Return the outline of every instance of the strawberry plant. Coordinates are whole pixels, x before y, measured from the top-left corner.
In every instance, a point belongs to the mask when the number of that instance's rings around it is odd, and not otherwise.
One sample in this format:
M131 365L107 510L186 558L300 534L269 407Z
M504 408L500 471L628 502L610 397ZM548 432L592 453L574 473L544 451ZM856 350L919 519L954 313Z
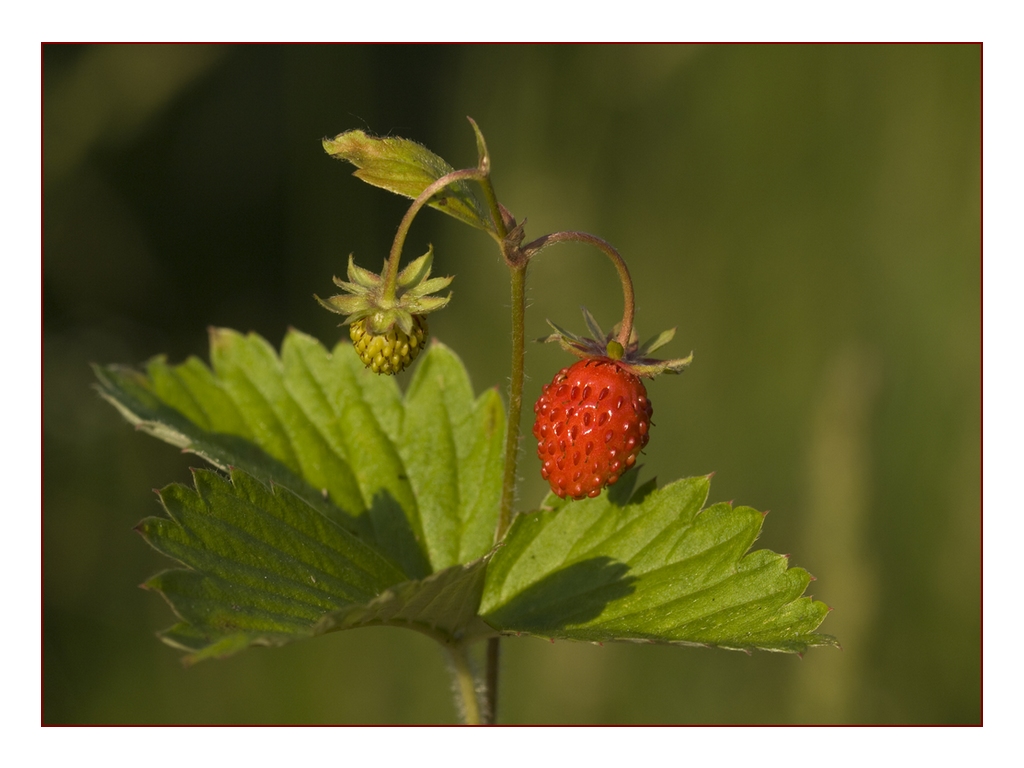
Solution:
M797 653L836 641L816 631L829 608L803 594L812 577L780 554L752 549L764 516L750 507L708 502L710 477L692 477L661 486L638 479L637 456L650 444L652 407L641 379L684 370L693 357L660 360L649 356L672 340L671 330L640 344L633 326L634 294L627 263L613 246L586 232L557 232L526 242L524 225L497 201L485 139L473 121L479 164L459 171L414 141L350 131L323 141L328 155L355 164L357 178L412 199L380 275L349 260L341 294L317 300L348 323L350 340L329 349L301 331L288 331L279 352L257 335L211 329L209 366L195 357L175 366L156 356L140 371L118 366L96 367L99 392L136 428L204 459L213 469L194 469L191 486L171 484L158 493L165 515L144 519L136 528L149 544L178 563L144 583L167 601L179 621L159 635L192 662L231 655L253 645L275 646L334 631L373 625L401 626L424 633L439 642L450 662L459 717L466 723L496 722L500 642L510 634L593 642L630 641ZM612 262L622 283L625 312L607 335L585 309L589 339L554 326L553 340L580 360L556 374L534 407L539 469L553 491L535 507L514 509L524 376L526 276L529 264L551 245L571 241L588 243ZM460 357L438 341L428 341L427 315L449 306L451 277L432 277L433 249L402 267L404 244L412 222L427 205L489 234L510 271L512 300L511 379L506 410L495 388L476 394ZM416 361L404 393L393 377Z

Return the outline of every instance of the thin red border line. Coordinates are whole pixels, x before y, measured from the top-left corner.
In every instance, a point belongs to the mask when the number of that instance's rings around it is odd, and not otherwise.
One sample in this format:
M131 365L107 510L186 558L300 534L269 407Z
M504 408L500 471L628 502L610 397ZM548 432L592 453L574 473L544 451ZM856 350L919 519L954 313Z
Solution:
M984 375L983 371L984 349L984 317L983 313L984 299L983 265L984 261L984 66L983 43L979 43L979 246L979 421L980 425L979 460L979 640L979 697L979 725L984 725L984 514L984 492L983 488L984 468L984 418L983 395Z
M43 222L45 211L43 203L45 136L43 129L44 119L43 80L45 75L43 63L44 47L41 43L39 52L40 98L40 155L39 162L40 196L39 201L40 211L39 250L40 352L40 507L39 513L40 557L39 581L40 587L39 619L40 637L40 655L39 684L40 698L39 721L41 726L45 725L44 716L44 699L45 695L44 674L45 661L44 644L44 608L45 604L44 557L44 521L45 468L43 444L45 439L44 412L45 370L43 348L45 344L43 330L44 326L43 283L44 273Z

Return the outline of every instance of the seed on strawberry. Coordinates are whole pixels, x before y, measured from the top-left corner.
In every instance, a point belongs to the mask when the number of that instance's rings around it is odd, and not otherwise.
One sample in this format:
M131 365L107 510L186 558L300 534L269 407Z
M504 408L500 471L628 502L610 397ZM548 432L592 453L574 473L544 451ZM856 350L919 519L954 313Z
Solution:
M412 332L408 335L396 325L385 334L375 335L368 330L365 319L360 319L350 324L350 337L362 362L375 373L391 375L401 372L415 359L424 345L428 331L426 318L420 315L412 315Z
M633 466L641 450L648 443L653 409L641 380L623 365L607 357L588 357L560 371L549 384L545 385L534 409L536 416L532 434L538 441L538 456L542 463L541 474L549 483L553 492L561 498L579 499L598 496L603 487L615 483L624 471Z

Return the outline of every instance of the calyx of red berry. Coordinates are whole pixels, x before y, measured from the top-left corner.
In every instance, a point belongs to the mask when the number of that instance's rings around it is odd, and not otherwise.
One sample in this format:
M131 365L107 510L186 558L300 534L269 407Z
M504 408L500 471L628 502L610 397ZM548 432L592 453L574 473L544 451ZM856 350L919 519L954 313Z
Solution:
M564 349L579 358L608 358L620 368L640 377L652 378L663 373L680 373L692 362L693 352L684 358L662 360L648 356L674 339L676 328L667 329L640 345L635 329L631 329L628 341L624 346L618 339L621 324L617 325L606 335L586 307L581 307L587 327L593 338L579 336L560 327L548 320L555 333L537 340L541 342L557 342Z
M346 316L343 325L362 321L366 331L376 336L384 335L396 327L407 335L414 334L414 316L422 317L447 305L451 297L432 295L450 286L453 277L430 277L434 250L430 246L426 254L414 260L389 280L387 263L379 275L356 265L350 254L348 265L348 282L334 276L334 283L345 292L325 299L315 296L318 302L328 310Z

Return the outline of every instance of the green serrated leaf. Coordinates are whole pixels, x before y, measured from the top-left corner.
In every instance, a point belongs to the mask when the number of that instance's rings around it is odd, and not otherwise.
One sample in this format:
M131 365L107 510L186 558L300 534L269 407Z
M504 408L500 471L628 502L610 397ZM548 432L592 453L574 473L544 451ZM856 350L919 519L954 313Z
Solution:
M322 513L349 526L353 525L352 518L344 514L303 478L273 458L248 439L246 423L239 414L232 411L234 403L228 399L231 407L219 402L225 397L211 372L195 358L173 369L167 369L161 358L156 358L148 364L151 379L136 371L118 366L95 367L100 394L139 430L203 458L223 470L231 466L243 467L266 482L273 482L290 488ZM196 422L174 407L170 403L196 415L198 409L206 414L205 421ZM184 373L195 374L198 366L203 374L189 376ZM153 393L158 387L165 400ZM216 432L218 425L231 431ZM202 394L199 398L193 400L193 394Z
M118 367L96 367L101 393L135 426L176 446L202 456L221 469L237 467L264 481L286 486L314 508L363 539L399 565L407 578L422 578L434 571L482 557L490 548L499 502L505 417L493 390L475 399L463 363L442 344L435 344L422 356L405 399L392 379L367 372L348 342L329 353L313 338L292 330L286 337L280 357L258 336L217 329L211 332L213 371L194 358L179 366L169 366L161 357L149 362L146 375Z
M423 146L410 140L397 137L371 137L361 130L351 130L323 140L324 150L336 159L348 161L358 168L354 175L370 184L413 199L417 197L433 182L455 170L451 165ZM485 202L476 184L461 179L435 194L428 205L471 225L492 233L496 232Z
M401 454L415 481L430 559L435 570L477 558L491 548L500 502L504 437L504 413L493 391L474 402L470 382L459 359L436 345L431 347L417 368L406 395L406 416L399 442ZM453 463L464 469L458 474L444 471L444 467Z
M285 488L267 486L238 469L228 479L213 471L195 470L195 490L174 484L159 493L168 518L146 518L137 529L154 548L189 568L165 571L149 579L144 586L160 593L182 621L160 634L166 643L189 652L186 663L229 655L254 644L274 646L329 632L375 623L418 629L443 642L456 642L493 633L477 616L486 559L440 572L420 581L408 581L398 566L350 533L319 513Z
M802 568L788 568L787 558L764 550L746 554L760 531L763 515L752 508L717 504L702 510L709 488L709 478L681 480L658 490L648 483L629 498L635 471L597 498L568 503L549 496L553 508L518 516L490 566L481 607L482 617L497 630L596 642L624 640L710 645L733 649L802 652L809 646L836 644L830 636L813 633L828 612L827 606L802 595L811 578Z
M272 489L239 470L231 471L230 480L210 470L195 470L195 490L172 484L159 493L168 518L148 518L139 524L138 530L155 549L187 566L190 570L169 570L152 577L145 586L161 593L189 628L174 627L165 638L173 644L194 650L218 643L214 656L243 647L241 639L223 646L225 639L242 634L248 641L272 645L311 635L316 622L327 612L358 602L367 602L388 587L406 578L397 565L282 487Z

